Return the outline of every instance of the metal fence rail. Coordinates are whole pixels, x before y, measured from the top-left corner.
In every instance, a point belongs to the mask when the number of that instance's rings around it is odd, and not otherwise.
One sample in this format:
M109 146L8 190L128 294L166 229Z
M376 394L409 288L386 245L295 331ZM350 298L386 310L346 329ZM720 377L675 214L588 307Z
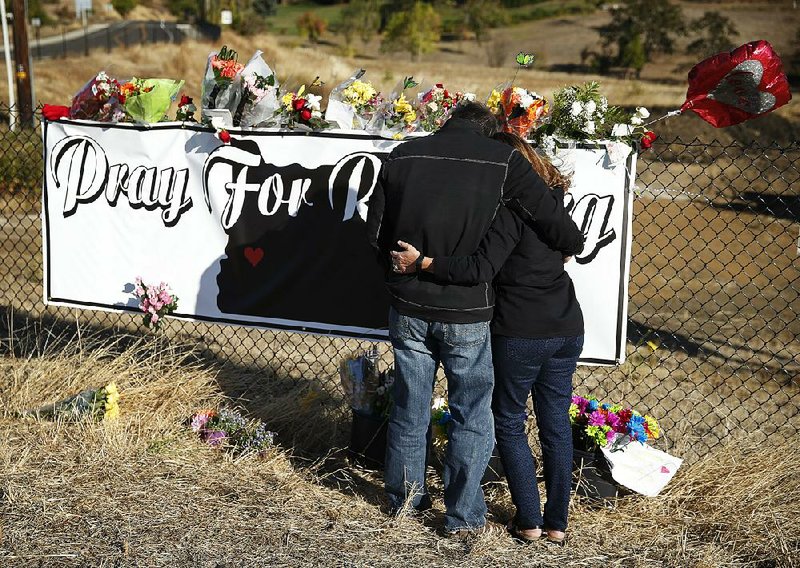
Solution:
M639 160L634 211L628 330L627 361L617 368L580 367L574 379L575 393L594 395L609 402L623 402L658 418L666 433L661 446L692 460L729 437L744 432L763 441L772 436L795 436L800 430L800 250L800 144L785 146L674 140L660 140ZM19 317L98 327L115 334L140 330L139 319L127 314L84 312L43 306L40 210L42 151L39 130L8 131L0 129L0 240L2 244L0 309ZM338 364L344 354L366 348L366 342L292 333L171 320L164 333L202 344L205 353L227 364L254 370L271 379L269 388L280 390L280 395L303 404L312 398L335 422L344 420L344 403L338 380ZM384 347L384 360L391 361L390 348Z

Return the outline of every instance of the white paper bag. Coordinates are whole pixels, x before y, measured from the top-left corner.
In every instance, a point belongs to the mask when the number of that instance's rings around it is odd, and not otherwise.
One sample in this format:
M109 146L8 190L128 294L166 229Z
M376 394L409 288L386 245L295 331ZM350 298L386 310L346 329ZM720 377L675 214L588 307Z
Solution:
M683 461L664 452L638 442L631 442L622 449L614 451L605 448L601 448L604 455L609 463L612 477L616 482L633 491L648 496L657 496L675 474Z

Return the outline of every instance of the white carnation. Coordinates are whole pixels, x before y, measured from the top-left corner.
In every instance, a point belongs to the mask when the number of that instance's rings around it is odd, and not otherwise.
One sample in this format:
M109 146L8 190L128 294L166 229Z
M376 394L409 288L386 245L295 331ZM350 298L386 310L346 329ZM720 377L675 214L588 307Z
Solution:
M583 107L580 101L574 101L572 104L570 114L571 112L571 115L576 117L580 115L583 111Z
M596 111L597 107L596 103L595 102L590 100L585 105L585 107L587 114L591 115L592 114Z
M472 93L466 93L463 95L463 99L470 102L474 102L476 99L476 94Z
M584 131L589 134L594 134L595 132L595 122L591 120L590 120L586 122L585 126Z
M637 115L643 119L647 119L650 115L649 111L644 107L637 107L636 111L636 115Z
M643 122L642 118L637 115L634 115L631 119L631 121L630 121L632 125L638 126L643 124Z
M534 103L534 99L530 94L526 93L520 96L520 104L523 108L527 108L533 105Z
M631 125L623 124L615 124L612 130L611 137L622 137L631 135L633 131L633 127Z

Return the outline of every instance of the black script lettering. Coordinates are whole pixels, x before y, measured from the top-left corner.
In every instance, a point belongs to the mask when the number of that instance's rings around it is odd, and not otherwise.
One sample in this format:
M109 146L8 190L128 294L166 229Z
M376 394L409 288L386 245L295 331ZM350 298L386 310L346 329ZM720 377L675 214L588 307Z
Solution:
M56 187L65 191L63 215L67 217L75 213L79 203L93 203L102 193L110 206L115 207L120 194L125 194L131 207L135 209L142 207L149 211L162 209L162 222L167 226L175 226L182 213L191 207L191 198L187 196L188 184L188 169L165 168L159 171L156 167L136 166L131 170L128 164L109 164L103 148L94 140L85 136L69 136L59 141L52 150L51 166Z
M572 194L567 194L566 208L586 239L583 253L576 256L576 263L581 264L588 264L595 258L601 249L608 245L616 239L616 233L613 227L608 229L609 220L614 204L614 195L601 196L594 194L586 194L576 203Z

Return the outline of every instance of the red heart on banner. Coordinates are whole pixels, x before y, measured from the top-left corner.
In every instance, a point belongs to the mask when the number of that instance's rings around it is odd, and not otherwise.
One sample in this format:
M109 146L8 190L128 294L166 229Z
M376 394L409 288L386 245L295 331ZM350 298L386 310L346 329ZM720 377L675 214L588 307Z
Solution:
M661 468L661 473L666 473L664 474L670 473L670 471L667 467L662 465Z
M247 246L244 250L244 255L248 262L254 267L260 263L264 256L264 250L259 247L256 248Z
M694 66L689 74L689 86L686 100L680 111L691 110L715 127L730 126L765 114L787 103L791 98L789 86L781 61L768 42L762 40L748 43L728 53L722 53L709 58Z

